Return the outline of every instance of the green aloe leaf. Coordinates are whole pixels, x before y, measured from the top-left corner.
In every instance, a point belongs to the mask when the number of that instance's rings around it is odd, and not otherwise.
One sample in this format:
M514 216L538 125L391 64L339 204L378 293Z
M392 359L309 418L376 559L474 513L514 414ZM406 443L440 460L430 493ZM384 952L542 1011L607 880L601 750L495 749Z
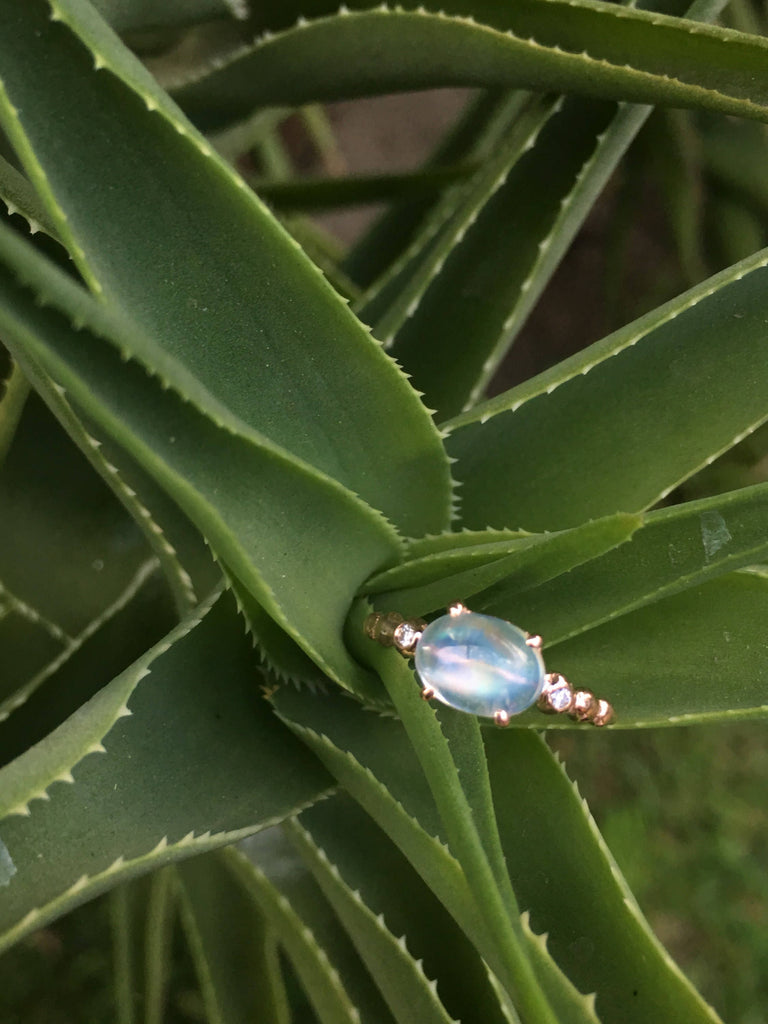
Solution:
M44 205L28 180L0 154L0 198L5 205L9 215L17 214L24 218L32 235L41 229L51 236L56 238L56 231Z
M768 539L765 528L768 511L768 485L758 485L725 494L648 513L641 529L634 533L632 541L522 594L507 588L503 582L475 598L472 608L519 622L545 636L547 649L600 624L728 572L768 560Z
M228 597L194 620L188 621L104 689L42 742L0 771L0 787L4 806L0 834L16 869L0 908L0 945L2 949L62 913L122 881L179 858L215 848L279 820L328 791L329 776L278 721L258 695L259 675L251 645ZM190 771L194 771L195 787L187 785Z
M68 402L66 396L36 364L26 358L25 368L28 379L84 457L111 490L142 532L149 547L157 558L175 600L180 616L184 615L220 582L220 576L203 539L169 496L157 486L148 474L120 448L98 436L91 422L85 423ZM75 457L69 445L70 456Z
M149 646L159 640L177 621L167 590L157 572L157 563L151 560L140 568L124 593L79 635L0 704L0 763L7 764L44 738L115 677L143 655Z
M221 858L238 879L246 895L257 904L273 928L303 987L321 1024L358 1024L395 1024L391 1013L338 918L312 876L279 827L250 837L236 848L231 847L221 851Z
M486 966L463 933L413 869L366 814L347 797L337 796L318 807L300 815L298 823L335 868L345 886L358 894L363 903L406 945L413 958L422 961L425 975L436 982L436 993L451 1017L464 1021L473 1019L501 1024L504 1018L497 994L489 980ZM348 835L355 835L355 843L347 842Z
M373 604L381 610L395 610L406 616L426 614L461 598L468 599L491 588L491 593L513 594L542 583L627 542L641 525L643 517L620 514L594 521L561 533L528 535L505 541L434 552L384 571L366 583L361 593L373 595ZM484 593L476 610L485 610Z
M28 606L66 638L72 640L122 594L150 553L138 528L36 396L28 398L11 448L0 472L0 520L4 526L0 538L0 579L19 601Z
M0 384L0 469L2 466L15 434L29 391L29 384L17 364L11 363L7 374ZM6 358L10 361L10 356L4 356L0 353L0 363Z
M462 483L462 513L464 525L475 528L513 524L534 530L566 528L598 515L649 508L678 484L764 422L768 415L763 350L768 255L764 251L717 275L528 382L449 421L448 451L459 460L453 471ZM552 436L569 438L567 459L551 443Z
M287 1024L288 1011L279 960L272 930L253 901L245 899L242 886L216 853L192 858L174 868L181 899L182 919L194 961L210 1024L244 1024L250 1022Z
M0 4L0 61L3 89L0 118L87 283L124 322L127 336L139 338L157 371L199 406L244 424L340 482L390 518L404 533L416 535L446 527L450 510L450 477L439 434L404 375L377 345L333 289L243 183L191 127L138 61L117 40L84 0L56 0L51 20L46 0L35 0L22 8L7 0ZM30 90L29 63L39 63L43 75ZM109 125L109 131L93 130L93 124Z
M140 987L137 951L140 944L140 883L120 885L109 894L110 923L112 936L115 1010L117 1024L137 1024L137 995Z
M0 681L0 721L7 712L6 706L26 683L33 678L68 647L68 638L56 627L49 623L34 610L21 602L0 583L0 648L3 652L2 665L2 677Z
M588 688L610 700L616 712L616 726L624 728L725 721L766 716L768 709L765 693L768 670L761 624L768 609L768 580L762 572L740 571L714 580L639 609L559 644L551 665L574 683Z
M241 436L215 424L171 390L164 390L134 362L124 362L116 351L83 329L78 332L51 308L41 308L30 293L0 271L0 291L4 297L0 323L18 358L31 358L65 386L74 404L109 434L174 497L205 536L218 557L231 567L269 614L298 641L320 667L345 685L375 693L371 681L348 655L340 636L350 597L372 570L396 557L398 542L385 521L341 486L253 433ZM37 267L34 259L29 265L48 283L44 295L65 295L73 287L48 264ZM310 509L314 523L323 525L308 537L300 516L286 521L280 509ZM315 600L314 583L331 563L338 569L327 578L322 602ZM28 246L7 236L5 242L26 256L33 255ZM82 290L78 297L85 312L93 312L94 302ZM89 337L88 358L84 360L83 338ZM106 310L99 315L112 325Z
M277 210L307 210L314 211L381 202L389 202L417 197L432 196L448 186L465 179L477 169L475 165L468 163L419 171L374 175L353 175L341 177L315 177L286 181L263 179L252 179L250 184L258 194Z
M766 43L759 37L596 1L571 2L527 0L513 5L450 5L454 10L385 8L331 14L324 8L317 19L262 37L251 47L236 53L199 81L186 82L174 94L196 123L209 127L244 116L260 105L285 105L447 85L477 85L580 92L599 97L637 102L700 107L755 118L768 119L768 79L764 75ZM305 69L301 77L293 72L298 65Z
M437 986L429 977L421 961L408 949L407 936L392 930L386 918L386 908L371 909L363 893L346 881L338 867L302 824L291 822L287 832L351 937L362 959L377 983L396 1020L416 1019L427 1024L451 1024L452 1019L438 995Z
M503 970L481 921L463 872L439 836L442 829L437 809L401 724L364 711L347 700L333 697L318 699L285 688L272 697L282 717L310 747L407 858L494 970ZM525 919L522 923L523 938L539 981L563 1022L596 1022L589 1000L582 996L552 962L540 937L532 933ZM499 985L498 999L508 1009L505 994ZM339 851L342 862L355 854ZM465 764L467 776L471 765Z
M677 1020L692 1024L712 1024L720 1018L705 1004L651 932L579 794L542 740L531 731L518 730L507 734L488 734L486 742L497 815L510 875L521 905L529 911L531 924L537 932L548 932L548 950L580 989L596 993L596 1010L602 1024L645 1024L653 1020Z

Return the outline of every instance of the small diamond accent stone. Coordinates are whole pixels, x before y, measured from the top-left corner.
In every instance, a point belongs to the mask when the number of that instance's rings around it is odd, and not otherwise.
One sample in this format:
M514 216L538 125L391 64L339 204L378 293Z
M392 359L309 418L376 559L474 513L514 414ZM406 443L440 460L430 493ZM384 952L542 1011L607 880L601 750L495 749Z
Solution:
M406 621L397 626L394 632L394 636L395 646L402 651L410 652L421 637L422 631L410 622Z
M559 685L546 694L549 704L555 712L560 713L567 711L570 708L573 697L571 689L566 685Z

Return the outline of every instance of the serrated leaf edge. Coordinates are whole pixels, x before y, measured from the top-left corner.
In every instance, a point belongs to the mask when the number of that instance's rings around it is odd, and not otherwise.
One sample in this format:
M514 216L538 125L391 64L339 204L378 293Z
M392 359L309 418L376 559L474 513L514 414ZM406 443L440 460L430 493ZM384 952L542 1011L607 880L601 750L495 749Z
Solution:
M63 650L39 672L34 675L29 681L0 703L0 722L6 720L15 710L24 705L31 695L54 674L106 623L125 608L159 567L158 560L153 558L144 562L137 570L121 594L85 627L76 638L67 638L67 643Z

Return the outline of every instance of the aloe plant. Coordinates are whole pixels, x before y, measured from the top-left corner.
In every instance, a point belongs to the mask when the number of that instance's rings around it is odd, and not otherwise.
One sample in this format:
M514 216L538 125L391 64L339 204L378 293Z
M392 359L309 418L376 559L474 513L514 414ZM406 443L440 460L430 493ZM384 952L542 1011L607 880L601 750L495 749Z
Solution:
M739 469L744 440L767 420L768 250L758 251L766 191L758 170L768 112L768 49L755 14L739 7L732 28L716 26L721 0L647 10L588 0L474 0L338 9L320 0L247 6L227 0L26 0L0 0L0 333L4 390L0 407L0 665L0 950L109 890L118 1021L186 1020L166 1008L178 921L198 977L203 1018L213 1022L596 1024L719 1020L655 938L587 808L541 730L591 728L530 710L502 730L421 698L409 661L367 639L362 625L371 609L430 617L456 599L544 636L547 663L613 702L618 730L765 717L768 483ZM584 220L656 106L693 110L666 120L658 155L689 289L532 378L489 399L491 381ZM280 142L280 123L296 106L448 84L480 87L476 99L424 167L405 175L309 182L294 176ZM302 209L383 197L389 208L347 253L328 247ZM721 206L720 260L702 247L694 177ZM254 175L253 152L279 176ZM316 134L325 130L316 106L306 114Z

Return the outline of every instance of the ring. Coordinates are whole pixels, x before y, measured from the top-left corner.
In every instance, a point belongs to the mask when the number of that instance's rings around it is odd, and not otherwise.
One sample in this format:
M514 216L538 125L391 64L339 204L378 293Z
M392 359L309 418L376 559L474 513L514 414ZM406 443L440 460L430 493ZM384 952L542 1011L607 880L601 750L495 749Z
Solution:
M422 619L406 619L397 612L375 612L367 617L364 628L368 637L386 647L393 647L406 657L413 657L417 674L422 685L422 697L427 700L434 698L460 711L493 719L498 726L509 726L510 719L533 705L547 714L567 714L574 720L604 727L614 719L612 704L587 690L575 689L560 673L547 673L541 653L542 637L525 632L507 621L492 616L472 612L461 603L453 603L447 613L428 624Z

